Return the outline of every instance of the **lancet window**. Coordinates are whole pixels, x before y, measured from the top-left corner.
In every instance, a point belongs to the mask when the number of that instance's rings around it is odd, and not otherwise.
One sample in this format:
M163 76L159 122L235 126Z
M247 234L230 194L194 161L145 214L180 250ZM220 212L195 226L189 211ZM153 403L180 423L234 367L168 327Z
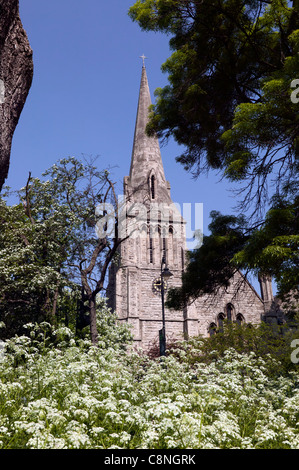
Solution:
M151 197L153 199L155 199L156 195L155 193L156 191L155 184L156 186L155 176L156 175L152 174L150 179L150 183Z

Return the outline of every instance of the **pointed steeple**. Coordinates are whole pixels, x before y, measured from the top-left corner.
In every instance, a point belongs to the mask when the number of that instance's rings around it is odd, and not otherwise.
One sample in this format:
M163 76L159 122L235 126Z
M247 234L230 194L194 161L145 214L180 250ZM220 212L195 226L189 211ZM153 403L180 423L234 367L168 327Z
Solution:
M147 136L145 131L149 118L149 108L151 104L151 99L146 70L145 66L143 63L136 122L130 172L130 177L126 179L125 184L129 185L135 201L143 202L147 199L153 199L157 202L170 202L169 187L169 183L166 181L164 171L158 138L156 136L152 137Z

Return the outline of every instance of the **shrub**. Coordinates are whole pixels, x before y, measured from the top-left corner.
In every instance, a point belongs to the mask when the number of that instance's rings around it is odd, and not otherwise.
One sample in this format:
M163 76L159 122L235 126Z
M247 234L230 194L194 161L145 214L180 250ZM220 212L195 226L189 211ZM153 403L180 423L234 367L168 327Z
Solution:
M299 328L290 329L287 324L276 327L270 325L263 322L258 325L252 325L244 324L240 325L230 322L224 322L223 329L210 337L206 338L200 337L195 337L183 342L178 342L175 346L170 348L170 353L177 355L179 350L186 352L183 359L191 365L200 362L209 364L214 361L223 357L228 349L232 348L240 354L249 354L254 353L256 357L262 358L266 361L268 375L281 375L286 374L292 370L298 370L298 366L291 361L291 355L292 351L291 344L292 340L299 337Z

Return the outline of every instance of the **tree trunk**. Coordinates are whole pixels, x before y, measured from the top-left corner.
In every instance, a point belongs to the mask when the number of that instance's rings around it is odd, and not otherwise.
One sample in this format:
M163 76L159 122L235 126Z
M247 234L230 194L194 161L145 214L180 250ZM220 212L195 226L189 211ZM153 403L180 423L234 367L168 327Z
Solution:
M53 323L55 324L56 322L56 318L57 308L59 292L59 286L57 286L55 291L54 296L52 308L51 317Z
M90 320L90 326L91 340L93 345L97 347L98 341L98 335L96 321L97 317L96 310L96 301L93 295L89 300Z
M19 15L19 0L0 0L0 192L8 173L12 140L14 132L31 86L33 75L33 68L32 51L26 34L23 28Z

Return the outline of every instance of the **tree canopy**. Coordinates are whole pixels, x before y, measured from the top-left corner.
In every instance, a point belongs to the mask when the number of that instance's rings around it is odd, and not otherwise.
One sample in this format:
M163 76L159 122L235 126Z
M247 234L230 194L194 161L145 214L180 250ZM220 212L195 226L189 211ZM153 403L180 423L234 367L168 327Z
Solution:
M215 293L220 286L228 287L234 272L238 269L244 269L245 273L252 272L257 275L262 273L269 275L276 281L278 294L281 298L287 300L290 292L296 297L292 300L296 300L299 283L299 198L297 197L291 202L277 198L268 212L264 223L260 226L252 228L243 216L238 217L231 215L226 216L216 211L211 212L212 221L209 226L211 234L203 237L203 244L195 250L189 252L189 261L186 269L182 276L182 286L170 290L167 303L169 308L180 309L201 295Z
M225 216L214 210L211 214L212 221L209 226L212 235L203 237L203 242L200 247L188 253L188 262L186 270L182 273L182 286L178 288L174 288L169 290L167 302L168 307L179 310L184 308L187 303L204 294L214 294L219 286L228 286L231 278L236 270L236 266L231 263L231 259L239 250L243 248L246 237L244 233L244 227L245 221L241 218L234 216Z
M168 74L169 84L162 89L156 90L156 103L153 107L148 132L166 138L172 136L185 150L177 159L185 168L197 175L209 168L220 170L230 181L244 181L247 192L246 198L242 187L242 206L247 207L254 201L258 206L267 199L270 174L273 179L274 190L285 192L289 186L297 184L299 132L298 121L298 104L291 98L299 69L299 2L282 0L139 0L129 9L129 15L146 31L162 31L169 35L172 54L162 66L162 70Z

